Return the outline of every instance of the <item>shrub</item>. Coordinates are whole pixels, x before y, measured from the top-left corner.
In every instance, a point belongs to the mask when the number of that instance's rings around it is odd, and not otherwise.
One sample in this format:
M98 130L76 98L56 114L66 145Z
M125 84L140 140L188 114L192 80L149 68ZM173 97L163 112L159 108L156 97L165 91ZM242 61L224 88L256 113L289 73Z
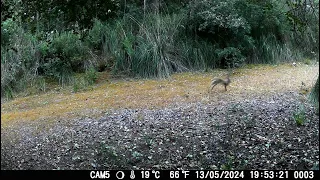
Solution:
M39 45L39 50L43 56L43 59L41 64L40 71L44 73L45 75L53 77L57 79L61 83L69 83L72 79L71 75L75 72L84 72L86 59L86 52L88 52L87 48L83 44L80 40L78 35L74 34L70 31L66 32L59 33L54 34L52 40L50 44L44 42Z
M258 1L246 0L235 0L235 11L243 18L244 18L250 27L250 35L256 40L264 36L274 35L278 41L283 41L285 33L289 32L289 27L290 27L283 9L284 5L283 2L279 2L271 0Z
M42 66L46 76L52 77L59 81L59 84L64 85L65 85L71 82L73 73L71 64L69 62L59 58L60 57L55 57L51 58L47 58L46 61Z
M50 48L50 54L61 59L61 61L65 61L66 63L70 63L71 67L72 67L73 71L78 72L84 71L84 60L86 49L85 47L79 39L79 36L69 31L70 32L63 32L55 37L50 45L49 50Z
M221 49L217 49L216 52L217 55L219 60L222 62L223 66L230 68L239 67L242 65L245 59L243 55L241 53L239 49L232 47L226 47L228 48Z
M201 1L191 2L188 7L190 16L188 17L189 21L186 21L187 30L195 35L195 37L199 36L203 39L209 40L210 42L214 44L216 48L215 52L219 60L223 62L219 63L223 66L238 66L244 61L243 57L249 53L254 46L254 42L250 34L251 28L246 19L241 16L237 11L235 7L236 0L228 0L218 1L214 0L208 1L203 0Z
M94 22L93 27L88 31L88 35L85 37L85 41L88 45L90 48L98 50L102 50L106 39L105 40L107 32L108 33L105 25L99 20L95 19Z
M13 39L13 35L18 32L18 26L16 22L15 22L10 18L5 21L1 22L1 46L7 47L6 46L10 45Z

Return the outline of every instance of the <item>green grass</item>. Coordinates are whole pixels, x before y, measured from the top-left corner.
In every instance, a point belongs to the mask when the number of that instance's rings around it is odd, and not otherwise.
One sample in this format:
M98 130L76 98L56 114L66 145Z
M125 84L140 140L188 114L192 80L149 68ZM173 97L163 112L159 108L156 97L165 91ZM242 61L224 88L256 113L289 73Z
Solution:
M300 107L295 113L294 111L293 118L298 126L301 126L305 124L307 120L306 117L305 113L305 109L304 106L300 106Z
M309 98L314 105L315 105L317 113L319 114L319 74L315 85L314 87L313 87L311 92Z

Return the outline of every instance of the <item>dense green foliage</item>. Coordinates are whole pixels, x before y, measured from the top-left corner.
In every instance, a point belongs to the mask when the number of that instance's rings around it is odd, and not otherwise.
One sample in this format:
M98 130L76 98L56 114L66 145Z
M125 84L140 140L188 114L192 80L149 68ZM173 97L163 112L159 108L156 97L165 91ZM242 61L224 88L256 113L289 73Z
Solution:
M68 30L73 29L74 30L88 28L92 26L92 19L97 18L104 21L110 18L115 17L116 13L119 8L121 0L73 0L61 1L43 0L39 1L35 0L24 1L20 0L6 0L1 2L2 13L1 11L2 22L12 17L15 20L21 20L25 28L30 30L34 32L37 31L47 31L56 30L60 31L68 29Z
M318 1L230 0L205 0L193 1L189 0L179 1L173 0L164 2L160 0L144 1L131 0L125 1L116 0L98 1L71 0L65 1L34 1L9 0L1 2L1 86L2 95L10 94L15 90L25 89L23 84L36 80L40 76L51 77L57 80L62 84L72 82L73 74L89 71L93 74L92 67L97 71L110 71L116 74L124 74L129 76L152 77L168 77L171 73L192 70L207 70L211 68L235 68L247 63L272 63L296 61L306 58L313 59L319 59L319 33Z

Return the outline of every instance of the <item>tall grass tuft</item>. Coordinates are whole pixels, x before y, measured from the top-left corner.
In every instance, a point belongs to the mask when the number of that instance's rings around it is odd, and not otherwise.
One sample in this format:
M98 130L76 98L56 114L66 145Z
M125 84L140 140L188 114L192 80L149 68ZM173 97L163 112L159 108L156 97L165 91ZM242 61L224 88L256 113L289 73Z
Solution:
M300 50L296 48L292 42L288 40L284 43L278 41L275 36L271 35L267 35L269 36L264 36L259 39L256 41L256 45L253 51L253 54L251 58L247 63L264 64L275 64L283 62L287 62L300 61L303 59L304 55L303 51Z
M170 16L161 16L157 13L153 13L149 16L146 16L145 19L140 20L130 16L125 16L122 20L112 24L107 24L105 28L106 32L104 35L105 37L105 41L103 45L103 54L107 64L111 65L115 73L123 73L130 75L144 77L167 77L172 73L187 70L187 68L183 63L183 58L181 58L181 52L182 48L178 48L177 44L180 22L182 18L176 15Z
M1 43L1 96L5 95L8 98L12 98L14 93L25 89L31 81L35 80L37 74L37 70L39 66L39 57L37 52L38 44L39 44L37 40L34 36L30 34L25 32L17 23L9 19L6 23L2 23L2 29L9 37L9 41L5 43Z
M151 16L146 17L144 21L140 24L137 20L133 20L138 23L139 27L139 33L137 37L137 46L133 55L132 64L132 71L144 77L156 76L157 77L169 77L170 74L174 72L179 72L187 70L180 57L180 49L176 45L177 36L179 32L179 27L181 19L179 16L162 16L162 17L158 14L154 14Z
M184 40L186 41L181 41L179 46L181 50L181 54L183 61L183 62L189 69L196 70L206 70L210 68L217 68L221 66L221 61L218 60L215 50L216 50L216 46L209 42L200 40Z

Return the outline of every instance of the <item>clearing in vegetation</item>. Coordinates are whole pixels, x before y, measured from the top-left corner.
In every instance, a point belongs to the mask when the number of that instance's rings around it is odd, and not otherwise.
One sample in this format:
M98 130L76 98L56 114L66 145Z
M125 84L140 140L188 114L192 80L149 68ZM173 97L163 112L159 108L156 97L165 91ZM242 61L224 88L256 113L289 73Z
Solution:
M265 65L236 69L230 77L231 83L225 93L224 86L218 85L209 93L210 84L213 77L224 77L228 71L220 70L205 73L195 72L175 74L169 79L144 79L112 80L106 83L104 78L89 91L73 93L66 89L59 91L52 90L44 94L21 97L1 104L1 169L97 169L102 168L119 169L139 169L143 168L162 169L174 169L178 168L191 169L317 169L319 165L319 118L312 104L308 103L306 96L318 77L319 69L318 65L310 65L300 64L295 67L289 64L271 66Z

